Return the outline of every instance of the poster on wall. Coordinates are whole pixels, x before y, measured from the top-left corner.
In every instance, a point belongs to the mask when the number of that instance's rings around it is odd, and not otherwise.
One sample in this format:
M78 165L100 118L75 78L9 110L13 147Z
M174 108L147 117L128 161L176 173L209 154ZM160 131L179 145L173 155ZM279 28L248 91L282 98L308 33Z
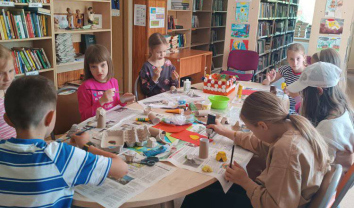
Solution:
M249 20L249 2L237 2L236 7L236 21L239 22L243 23L244 22L248 22Z
M318 38L317 45L317 51L320 51L325 49L332 48L336 50L337 51L339 51L340 47L341 38L339 37L327 37L321 36Z
M134 25L139 26L146 26L146 5L135 4L134 7Z
M112 10L112 16L120 16L120 1L118 0L111 0Z
M322 18L320 24L320 29L319 33L322 34L342 34L343 30L344 19L336 19Z
M231 31L231 37L238 38L247 38L249 37L250 25L248 24L232 24Z
M235 50L248 50L248 44L249 40L237 40L231 39L230 42L230 51Z
M330 17L341 18L342 16L342 14L343 0L325 0L327 1L326 4L325 13L325 17Z
M150 28L164 28L165 24L165 8L161 7L150 7Z

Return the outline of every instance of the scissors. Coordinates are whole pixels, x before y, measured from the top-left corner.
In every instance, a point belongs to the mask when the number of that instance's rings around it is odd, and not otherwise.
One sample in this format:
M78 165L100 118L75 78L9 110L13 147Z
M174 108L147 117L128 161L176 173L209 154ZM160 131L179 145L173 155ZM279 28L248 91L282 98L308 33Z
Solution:
M151 167L155 165L155 163L159 162L159 159L156 157L147 157L147 158L142 160L139 162L137 163L141 164L146 165Z

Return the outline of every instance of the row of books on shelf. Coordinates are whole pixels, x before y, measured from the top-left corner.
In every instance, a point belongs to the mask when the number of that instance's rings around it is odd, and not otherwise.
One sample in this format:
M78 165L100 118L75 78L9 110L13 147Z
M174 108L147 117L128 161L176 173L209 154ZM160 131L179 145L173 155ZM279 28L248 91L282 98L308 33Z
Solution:
M168 29L176 29L176 23L177 19L176 21L175 18L171 15L169 16L168 17Z
M169 47L168 48L168 53L175 53L179 51L179 48L184 47L186 44L186 34L178 34L176 35L166 35L164 36L167 42Z
M188 2L184 2L180 0L171 0L171 9L176 10L189 10L189 4Z
M27 10L21 9L7 9L9 10L2 9L0 17L0 30L1 40L20 39L28 38L43 37L49 35L48 26L48 21L50 20L47 16L42 14L38 14L36 9L34 10L28 8Z
M271 44L270 40L263 39L259 39L257 42L257 52L260 54L262 54L271 49Z
M296 17L297 16L297 12L298 8L297 6L291 5L289 8L289 17Z
M288 16L287 12L288 14L288 5L284 5L278 4L276 8L276 17L286 17Z
M224 26L225 24L224 22L226 21L223 19L227 18L222 14L213 14L212 17L212 21L211 25L214 26Z
M273 34L273 30L272 23L268 21L262 21L258 23L258 35L259 37L268 36L272 34Z
M194 0L193 3L193 11L196 11L203 10L203 2L204 4L203 0Z
M1 1L8 2L23 3L50 3L50 0L3 0Z
M198 28L199 26L199 19L197 15L193 15L192 18L192 28Z
M14 65L16 73L16 74L20 74L28 72L51 68L51 65L49 61L43 48L23 48L15 47L11 49L13 58L14 60Z
M274 14L275 8L275 3L262 3L261 1L259 13L259 18L271 18L275 16Z
M227 6L227 1L225 0L215 0L213 1L212 10L215 11L226 11L227 9L226 10Z

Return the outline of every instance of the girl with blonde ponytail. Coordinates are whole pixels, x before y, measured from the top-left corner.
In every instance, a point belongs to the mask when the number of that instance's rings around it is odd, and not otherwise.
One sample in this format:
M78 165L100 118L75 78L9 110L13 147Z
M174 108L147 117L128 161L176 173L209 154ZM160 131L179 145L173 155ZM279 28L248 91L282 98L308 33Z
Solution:
M238 193L230 193L217 195L214 189L207 188L188 196L184 203L185 207L193 207L202 201L204 207L219 207L210 200L214 196L222 197L216 201L228 201L227 207L235 206L248 200L250 204L249 206L269 208L282 207L305 207L311 200L312 196L316 193L320 186L324 176L330 168L330 164L326 142L307 119L299 115L290 115L287 109L279 99L271 93L265 92L255 92L246 99L241 110L240 117L251 132L250 133L240 132L236 132L222 126L218 121L216 125L209 125L208 128L211 128L219 134L232 139L235 143L243 148L248 150L261 157L266 158L266 168L253 182L248 176L244 169L235 162L232 167L227 168L225 175L225 179L236 184L230 189L234 191L236 185L238 188ZM242 194L248 196L248 199L241 199ZM199 199L193 196L193 195L201 197Z

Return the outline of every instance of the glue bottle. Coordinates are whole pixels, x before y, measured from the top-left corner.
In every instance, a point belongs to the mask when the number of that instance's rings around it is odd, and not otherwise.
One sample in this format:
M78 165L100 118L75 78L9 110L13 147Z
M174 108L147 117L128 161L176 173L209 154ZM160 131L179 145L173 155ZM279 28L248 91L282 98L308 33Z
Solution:
M191 81L190 83L189 79L186 79L184 82L184 92L189 92L191 88Z

